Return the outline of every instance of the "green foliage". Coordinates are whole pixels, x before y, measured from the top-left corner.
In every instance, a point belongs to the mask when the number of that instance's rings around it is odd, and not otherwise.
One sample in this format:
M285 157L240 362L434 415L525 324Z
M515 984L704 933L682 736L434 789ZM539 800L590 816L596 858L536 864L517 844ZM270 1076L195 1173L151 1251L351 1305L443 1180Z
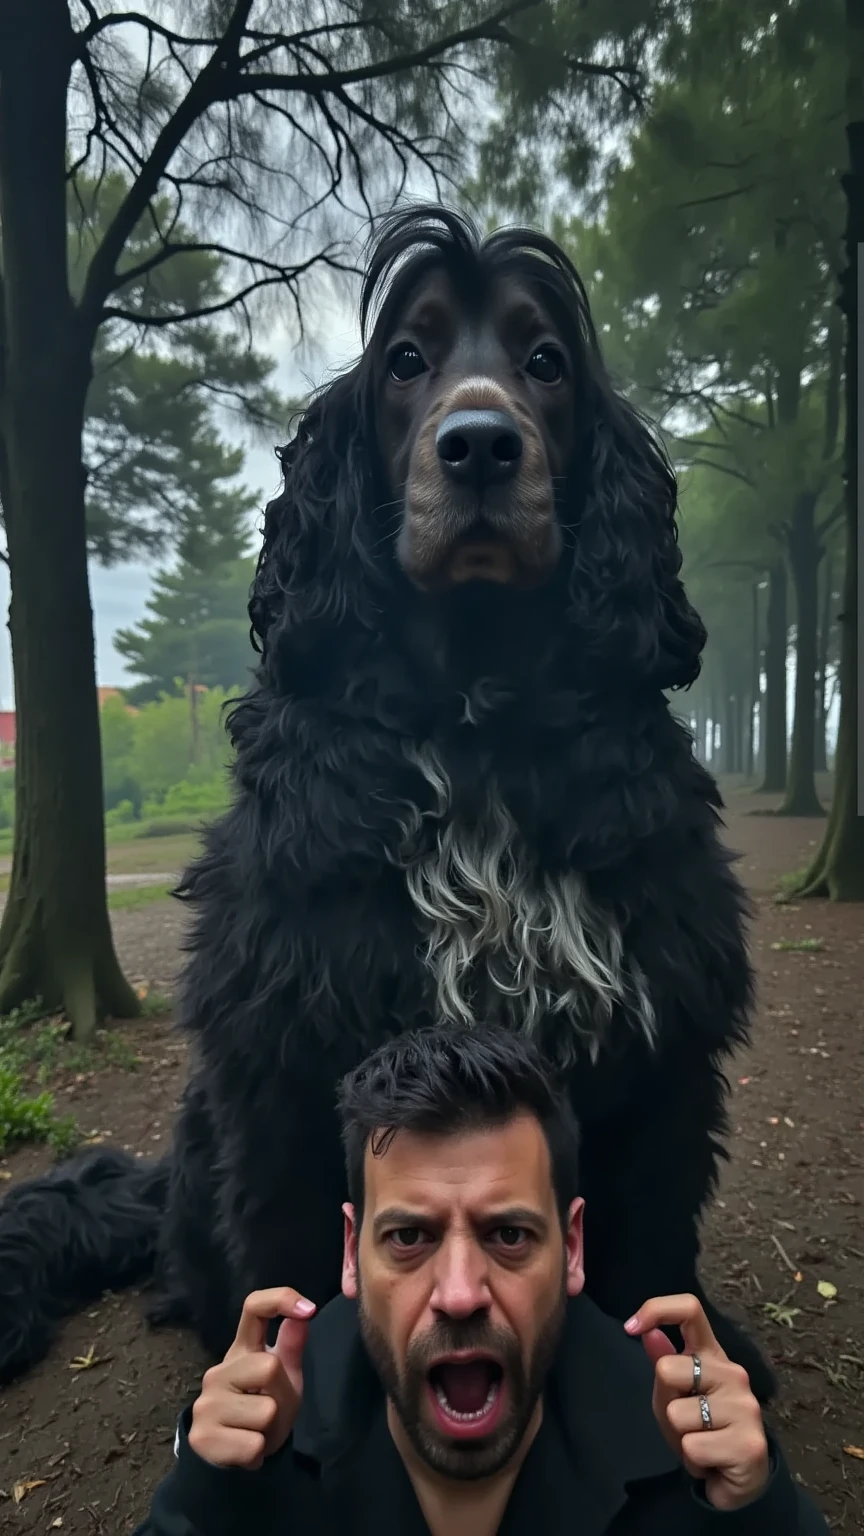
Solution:
M66 1155L77 1145L78 1133L74 1118L56 1116L52 1094L46 1092L31 1094L24 1083L24 1072L36 1070L41 1082L56 1063L59 1043L69 1027L45 1018L44 1006L38 1000L0 1019L0 1153L18 1142L49 1142L60 1157Z
M102 711L103 762L105 782L105 802L110 824L153 817L190 819L193 815L214 815L227 804L227 767L230 751L224 723L224 708L229 696L219 688L196 694L195 700L181 693L164 695L133 712L121 699L107 699Z
M4 1151L14 1142L48 1141L57 1124L54 1114L52 1097L47 1091L33 1097L27 1095L17 1074L0 1064L0 1151Z
M194 682L207 688L230 688L248 674L257 657L251 645L246 605L255 567L251 559L235 559L224 562L198 557L195 564L187 558L174 570L157 573L145 617L137 628L121 630L114 637L115 648L125 658L129 671L147 680L129 690L130 703L144 703L174 691L178 677L188 685Z
M256 500L235 483L243 464L243 448L227 448L218 429L227 412L255 435L269 442L282 430L287 408L267 382L275 363L210 320L153 331L144 346L129 323L115 320L98 331L87 403L84 448L87 471L88 540L91 553L105 565L138 553L152 554L178 543L188 526L199 527L224 503L248 515ZM226 262L214 252L189 251L152 270L145 285L148 315L157 323L179 313L195 312L221 299ZM69 198L70 283L76 297L84 285L91 257L129 189L124 176L114 173L95 182L79 175ZM130 272L154 257L162 242L157 230L170 222L168 204L163 198L139 221L125 248L121 269ZM190 242L190 231L178 223L173 239Z
M596 186L609 156L609 142L635 121L651 67L651 54L666 25L666 9L659 0L554 0L508 19L508 30L524 44L497 56L492 77L495 91L493 116L481 139L474 174L464 190L471 201L492 219L504 210L525 221L538 222L549 209L549 187L565 187L583 197L586 187Z
M14 769L0 771L0 832L6 831L12 828L14 824Z
M689 706L752 698L762 616L754 620L753 587L779 559L801 570L803 547L815 564L827 548L839 563L841 335L836 300L843 212L839 176L845 153L837 79L842 78L843 18L839 0L797 0L783 10L782 26L768 1L725 0L724 6L686 6L670 17L656 44L661 76L648 113L613 167L598 202L552 222L586 279L603 351L621 386L660 425L681 474L681 538L688 591L707 624L709 641L702 678L688 697ZM789 620L797 620L798 587L790 582ZM800 727L813 729L803 711Z

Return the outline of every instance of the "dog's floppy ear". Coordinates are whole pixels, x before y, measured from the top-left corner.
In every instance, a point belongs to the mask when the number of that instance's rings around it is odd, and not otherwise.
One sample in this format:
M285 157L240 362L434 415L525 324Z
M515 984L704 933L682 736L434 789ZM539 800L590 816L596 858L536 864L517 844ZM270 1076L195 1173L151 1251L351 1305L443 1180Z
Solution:
M293 440L279 452L283 473L283 489L266 507L263 542L249 604L250 622L266 658L278 641L292 637L300 641L303 630L308 641L324 627L350 616L359 623L369 622L372 564L369 539L364 537L364 526L373 502L373 455L362 364L320 392L302 416Z
M636 670L642 678L663 689L686 687L698 677L707 633L688 600L680 577L681 561L676 522L677 488L675 473L646 423L630 404L607 385L599 389L595 419L586 448L587 493L579 521L572 593L577 619L597 660L630 676Z

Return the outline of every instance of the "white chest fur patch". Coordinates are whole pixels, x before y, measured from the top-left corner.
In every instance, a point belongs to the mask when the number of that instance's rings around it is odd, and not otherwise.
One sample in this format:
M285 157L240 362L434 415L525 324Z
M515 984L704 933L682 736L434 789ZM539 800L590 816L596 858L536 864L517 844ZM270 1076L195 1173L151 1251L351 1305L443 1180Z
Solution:
M595 1058L614 1007L624 1007L651 1042L654 1035L654 1016L643 975L625 956L620 931L613 919L590 901L583 880L571 871L553 879L538 874L507 809L491 790L482 821L470 828L450 818L450 785L440 764L427 750L412 758L436 793L436 847L406 861L406 882L426 936L425 958L436 979L440 1015L451 1022L469 1025L480 1019L498 1018L529 1033L551 1014L567 1027L557 1046L566 1059L582 1044Z

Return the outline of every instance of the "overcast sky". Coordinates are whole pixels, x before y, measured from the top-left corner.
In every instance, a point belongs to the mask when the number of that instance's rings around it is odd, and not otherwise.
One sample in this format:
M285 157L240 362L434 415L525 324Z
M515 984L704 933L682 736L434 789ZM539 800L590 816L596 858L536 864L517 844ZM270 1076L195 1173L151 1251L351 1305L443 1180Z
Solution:
M271 329L262 339L261 349L277 359L276 387L287 396L296 398L324 381L329 374L351 363L359 352L359 337L350 304L331 299L317 315L308 316L309 340L300 353L287 327ZM92 563L90 573L96 645L97 682L106 686L128 686L132 680L112 643L117 629L136 624L144 614L154 567L138 564L126 564L105 570ZM261 509L279 487L279 472L275 456L264 447L248 449L244 480L259 497ZM13 708L12 673L8 629L0 627L0 709ZM0 562L0 604L5 615L9 596L8 569Z

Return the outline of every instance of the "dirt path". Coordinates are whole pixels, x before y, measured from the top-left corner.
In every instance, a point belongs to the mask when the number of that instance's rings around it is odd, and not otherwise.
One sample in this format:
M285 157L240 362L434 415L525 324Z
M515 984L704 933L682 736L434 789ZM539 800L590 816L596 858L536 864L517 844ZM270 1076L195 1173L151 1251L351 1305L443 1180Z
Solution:
M824 826L748 815L750 801L732 797L728 841L744 855L739 867L758 904L753 943L761 983L755 1045L733 1065L733 1155L706 1230L704 1273L713 1293L744 1320L777 1364L782 1388L775 1415L794 1470L841 1533L864 1533L864 1461L843 1447L864 1447L864 1157L864 908L814 904L777 908L770 897L780 875L805 863ZM153 1486L169 1467L176 1412L195 1392L204 1363L188 1335L147 1331L139 1294L110 1297L68 1323L49 1359L3 1394L0 1431L0 1528L5 1532L125 1536L146 1509ZM183 1049L166 1024L143 1023L124 1030L141 1061L135 1073L116 1068L62 1077L56 1096L86 1130L155 1156L169 1144L171 1119L183 1073ZM158 902L144 909L113 914L121 958L136 980L169 992L177 969L182 912ZM0 1165L0 1176L21 1178L45 1163L45 1153L26 1148ZM837 1294L819 1295L820 1281Z

